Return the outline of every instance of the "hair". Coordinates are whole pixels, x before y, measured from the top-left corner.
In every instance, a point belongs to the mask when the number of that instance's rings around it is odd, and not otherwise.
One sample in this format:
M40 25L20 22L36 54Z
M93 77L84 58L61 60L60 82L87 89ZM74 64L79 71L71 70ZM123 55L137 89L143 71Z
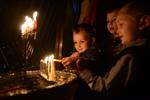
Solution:
M92 25L85 23L81 23L83 24L78 24L74 27L73 32L77 32L84 31L88 34L90 38L92 37L96 37L96 30Z
M143 1L134 1L127 3L123 6L119 12L128 14L128 15L132 16L136 19L138 20L142 17L146 16L150 16L150 5L149 7L150 3L145 1L146 0L141 0ZM149 31L150 33L150 26L145 27L142 31L141 29L141 33L145 33L141 35L145 36L143 37L150 38Z
M144 2L140 1L142 2L138 1L137 2L135 1L131 2L130 2L124 5L121 9L126 9L124 13L126 13L136 18L139 18L145 15L150 15L150 12L149 7L147 3L143 1Z

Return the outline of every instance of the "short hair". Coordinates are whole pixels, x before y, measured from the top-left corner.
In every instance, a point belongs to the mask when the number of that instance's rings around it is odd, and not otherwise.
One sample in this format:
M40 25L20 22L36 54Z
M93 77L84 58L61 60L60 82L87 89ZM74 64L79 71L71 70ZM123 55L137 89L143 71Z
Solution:
M134 17L138 18L144 15L150 15L150 11L149 8L148 3L147 3L143 1L144 2L136 1L138 2L134 1L132 2L130 2L124 5L121 9L126 9L125 12L126 13Z
M80 23L82 24L78 24L74 27L73 32L77 32L84 31L90 36L88 37L96 37L96 29L94 28L95 27L90 24L84 23Z

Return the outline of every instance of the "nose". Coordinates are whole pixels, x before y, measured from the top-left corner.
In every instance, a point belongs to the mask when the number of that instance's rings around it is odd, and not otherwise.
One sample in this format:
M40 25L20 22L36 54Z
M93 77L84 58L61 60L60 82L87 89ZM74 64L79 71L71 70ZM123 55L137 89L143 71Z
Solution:
M79 43L78 46L81 47L81 43Z
M115 33L119 34L117 33L118 29L117 25L115 25Z
M78 47L81 47L81 44L79 43L78 42L76 46Z
M119 36L119 29L117 27L116 32Z

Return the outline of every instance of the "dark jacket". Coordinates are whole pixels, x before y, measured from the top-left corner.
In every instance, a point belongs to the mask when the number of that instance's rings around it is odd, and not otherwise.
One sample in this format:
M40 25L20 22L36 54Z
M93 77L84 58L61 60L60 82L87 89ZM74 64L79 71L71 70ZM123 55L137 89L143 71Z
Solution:
M104 59L102 54L100 50L94 47L92 47L90 48L84 52L80 54L80 58L79 56L80 62L80 66L85 67L90 70L94 73L101 75L103 75L105 71L104 65L105 61L105 59Z

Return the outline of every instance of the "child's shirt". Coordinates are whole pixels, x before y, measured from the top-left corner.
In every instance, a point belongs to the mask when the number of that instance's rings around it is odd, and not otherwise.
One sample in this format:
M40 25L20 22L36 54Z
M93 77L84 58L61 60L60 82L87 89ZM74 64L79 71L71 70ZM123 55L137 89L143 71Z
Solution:
M104 59L102 54L100 50L94 47L92 47L90 48L84 52L80 54L80 58L84 58L87 59L80 63L80 66L85 67L90 70L93 71L93 72L101 75L104 74L104 67L103 69L104 65Z

